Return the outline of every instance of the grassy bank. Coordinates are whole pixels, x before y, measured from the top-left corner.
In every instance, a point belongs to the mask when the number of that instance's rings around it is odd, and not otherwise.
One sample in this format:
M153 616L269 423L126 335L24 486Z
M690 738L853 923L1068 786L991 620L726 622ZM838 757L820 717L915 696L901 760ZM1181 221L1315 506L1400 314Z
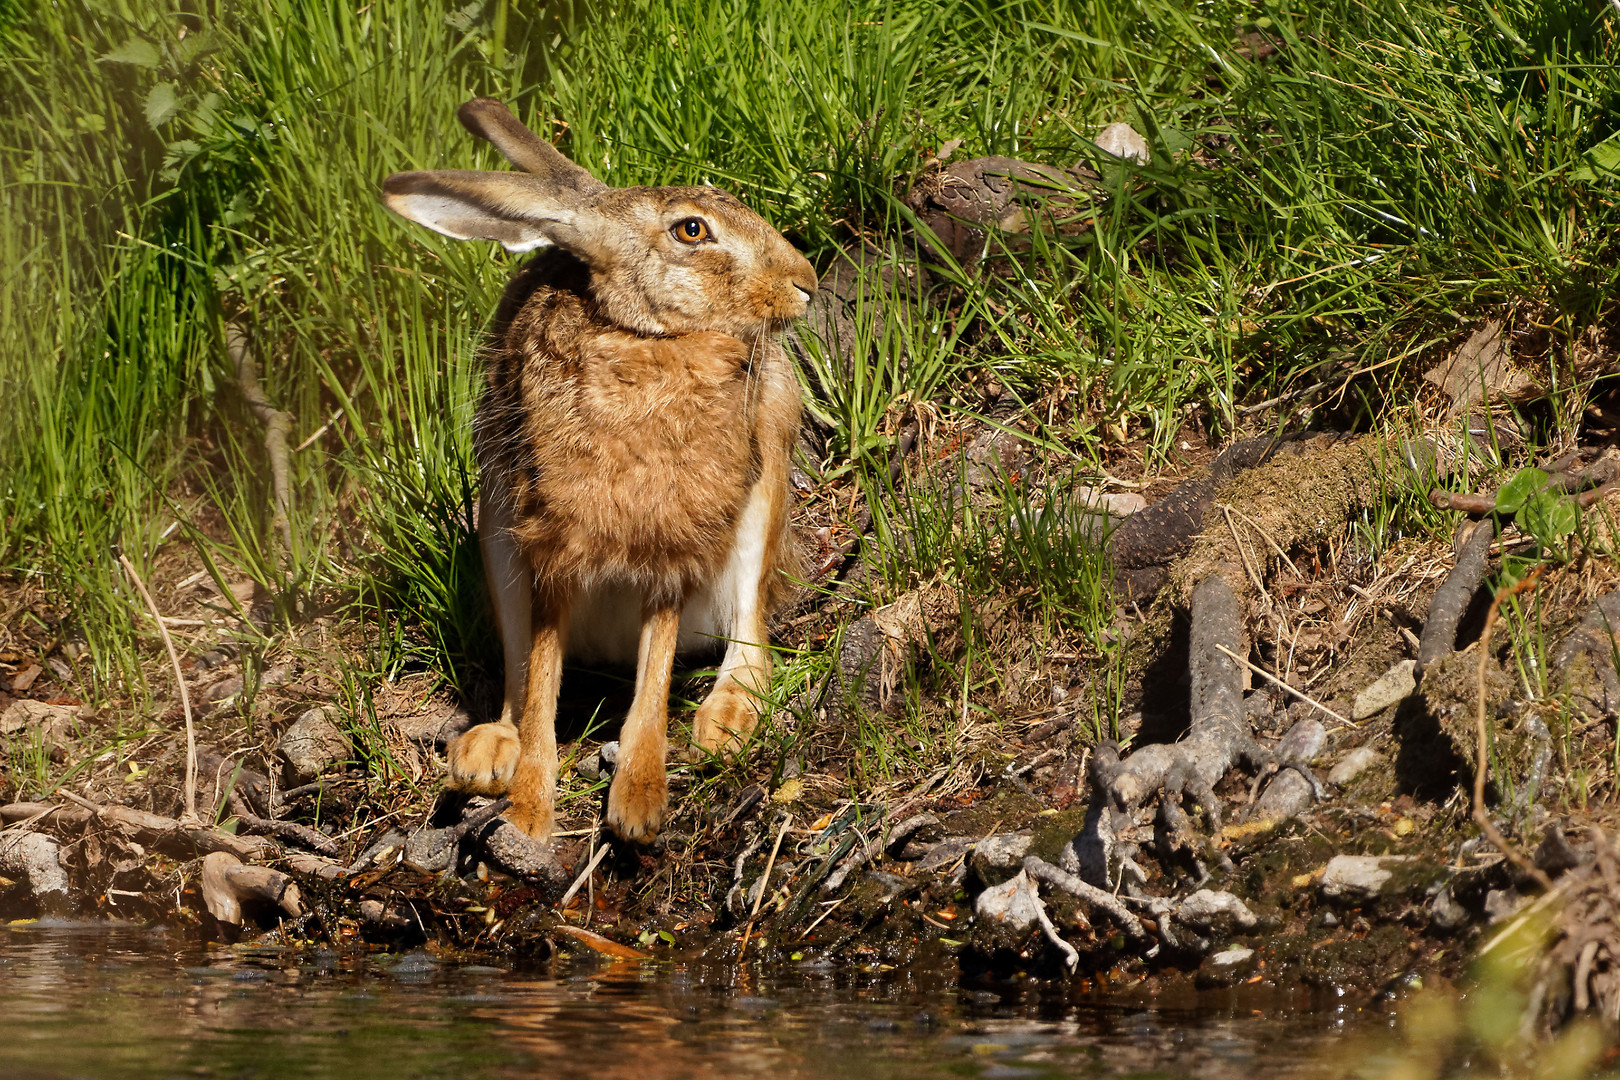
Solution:
M1084 233L1040 237L1001 274L941 285L908 321L890 320L854 371L805 372L827 449L803 468L848 506L847 484L880 488L903 411L951 423L991 410L1042 450L1041 484L1161 470L1191 441L1307 422L1366 429L1413 418L1422 375L1486 317L1506 317L1547 394L1521 416L1533 443L1578 420L1593 386L1572 376L1575 347L1615 314L1620 114L1615 11L1597 3L1516 0L1488 9L1338 0L1297 10L1250 3L687 3L675 0L543 15L529 2L353 4L259 0L215 7L150 3L15 4L0 37L0 341L0 560L15 586L7 620L18 657L60 648L73 667L64 690L142 718L167 684L146 682L156 641L116 567L119 552L161 586L202 563L225 614L256 603L265 617L238 645L248 658L282 646L317 615L349 628L344 660L357 680L424 669L469 695L491 684L491 644L470 517L477 340L512 261L499 252L422 235L382 211L379 179L402 168L496 166L452 119L467 97L495 95L610 184L712 182L734 188L823 265L852 241L884 247L909 219L898 197L937 150L1099 166L1110 189ZM1017 591L1046 626L1102 657L1113 612L1084 544L1010 543L938 492L908 502L909 528L879 531L863 552L874 602L928 580L971 597ZM265 398L290 416L290 546L279 541L261 427L225 341L228 325L246 331ZM991 653L932 676L963 699L994 697L1005 674ZM1126 170L1089 141L1112 121L1128 121L1149 139L1153 164ZM820 642L783 667L783 696L827 667ZM887 740L872 733L861 768L883 771ZM1423 516L1391 516L1372 531L1386 540ZM1248 405L1317 386L1280 411ZM1032 493L1013 484L1000 497L1015 511ZM964 639L982 641L965 603Z

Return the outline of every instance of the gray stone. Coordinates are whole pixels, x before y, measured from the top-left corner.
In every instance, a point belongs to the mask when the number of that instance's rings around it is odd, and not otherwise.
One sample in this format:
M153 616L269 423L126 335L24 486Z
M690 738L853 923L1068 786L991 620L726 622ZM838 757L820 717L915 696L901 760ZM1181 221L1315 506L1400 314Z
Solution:
M1005 925L1016 931L1024 931L1039 921L1043 910L1035 882L1021 869L1015 876L1000 884L992 886L981 892L975 902L975 912L977 917L986 921Z
M72 706L54 705L30 699L21 699L15 701L0 714L0 736L29 738L37 737L47 746L64 745L72 741L79 715L79 708Z
M416 716L394 718L390 722L397 732L408 741L441 748L472 726L471 717L464 709L455 709L449 712L429 713Z
M44 834L26 830L12 830L0 834L0 874L26 881L32 895L49 914L63 914L69 909L69 880L60 863L60 847L56 840Z
M1093 141L1101 149L1117 157L1142 165L1151 163L1151 151L1146 139L1127 123L1119 122L1107 126L1099 132Z
M1254 950L1246 947L1235 946L1209 956L1204 965L1213 968L1231 968L1246 964L1254 957Z
M1416 685L1414 674L1415 660L1407 659L1395 664L1377 680L1357 694L1353 703L1352 718L1358 721L1368 718L1389 707L1399 703L1415 691Z
M963 837L947 837L931 847L920 858L913 869L918 872L931 872L953 864L970 851L972 841Z
M974 870L980 880L989 883L999 882L1021 870L1024 857L1031 843L1032 837L1020 834L993 834L977 841L974 845L971 859Z
M1442 931L1454 931L1462 928L1470 922L1472 917L1468 909L1455 899L1448 885L1439 891L1432 900L1429 908L1432 927Z
M484 846L491 859L504 869L526 879L559 889L564 888L571 879L557 857L555 842L539 842L503 819L498 819L495 827L484 838Z
M294 786L309 783L331 768L350 759L352 755L352 748L347 736L332 720L341 713L333 706L321 706L305 711L282 735L274 748L285 765L288 779Z
M1259 921L1241 900L1229 892L1201 889L1185 898L1175 913L1175 920L1202 934L1217 930L1228 931L1232 928L1247 930L1257 926Z
M1325 868L1321 883L1321 891L1324 899L1347 904L1353 904L1375 899L1381 895L1393 877L1395 869L1413 860L1410 856L1361 856L1339 855L1330 860Z
M1212 954L1204 960L1195 977L1196 984L1204 988L1232 986L1250 976L1258 966L1254 949L1238 946L1233 946Z
M1346 786L1369 768L1376 764L1380 759L1379 753L1367 745L1352 750L1332 769L1327 778L1329 783L1339 787Z
M1484 905L1485 914L1492 923L1498 922L1515 914L1526 903L1528 898L1520 894L1515 890L1490 890L1486 895Z

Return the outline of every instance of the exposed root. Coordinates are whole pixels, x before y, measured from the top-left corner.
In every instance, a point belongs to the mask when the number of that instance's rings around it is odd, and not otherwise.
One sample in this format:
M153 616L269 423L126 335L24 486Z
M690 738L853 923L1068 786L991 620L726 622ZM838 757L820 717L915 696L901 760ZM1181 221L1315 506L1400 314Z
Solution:
M1457 634L1462 618L1485 576L1489 551L1496 534L1494 526L1486 521L1472 525L1471 531L1461 535L1456 563L1433 597L1419 642L1414 673L1420 679L1425 667L1440 657L1455 651Z

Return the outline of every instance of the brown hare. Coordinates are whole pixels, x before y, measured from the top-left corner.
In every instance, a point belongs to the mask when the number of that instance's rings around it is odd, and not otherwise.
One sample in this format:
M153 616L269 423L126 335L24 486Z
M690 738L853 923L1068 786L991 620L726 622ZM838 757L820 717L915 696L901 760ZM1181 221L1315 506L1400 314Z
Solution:
M754 730L770 674L766 619L796 561L788 520L790 452L799 431L800 401L795 373L774 337L804 312L818 282L809 262L770 225L727 192L705 187L610 188L532 133L497 101L479 98L460 108L461 123L496 146L521 172L432 171L396 174L384 181L385 205L407 219L454 238L498 241L515 253L544 248L513 276L493 318L486 389L474 424L481 480L479 536L506 663L502 719L471 728L449 748L450 785L469 792L511 795L508 818L534 838L552 831L557 758L554 724L564 654L636 662L636 686L608 799L607 821L621 838L644 841L656 836L667 808L667 706L674 653L726 644L717 683L696 714L693 742L706 751L735 750Z

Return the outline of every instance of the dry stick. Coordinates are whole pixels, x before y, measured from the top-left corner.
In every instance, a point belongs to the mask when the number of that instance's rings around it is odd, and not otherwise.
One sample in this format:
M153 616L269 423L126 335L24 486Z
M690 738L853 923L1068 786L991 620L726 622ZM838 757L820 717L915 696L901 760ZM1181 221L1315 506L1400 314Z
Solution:
M1215 642L1214 647L1218 650L1276 686L1322 712L1337 721L1353 729L1360 727L1357 723L1348 719L1244 658L1221 644Z
M597 848L594 856L583 871L576 878L555 906L558 911L564 910L580 889L590 878L599 864L611 848L611 844L603 844Z
M159 611L143 581L127 557L121 552L118 559L147 606L157 626L167 651L178 687L184 714L187 742L186 774L184 795L185 809L182 822L189 825L201 824L195 805L195 789L197 766L197 754L194 723L188 690L173 643Z
M1514 847L1509 844L1496 828L1485 807L1485 790L1487 763L1487 736L1485 678L1491 639L1502 601L1534 586L1544 571L1545 566L1537 568L1525 578L1495 596L1488 611L1484 629L1479 642L1479 659L1476 671L1477 705L1476 716L1476 770L1474 781L1472 816L1490 842L1520 869L1531 876L1545 889L1551 891L1554 887L1551 878L1527 859Z
M291 558L292 538L289 512L290 504L289 457L287 443L292 417L290 413L274 408L265 395L259 381L257 365L248 346L247 335L240 327L230 323L225 330L226 349L236 370L239 387L251 411L265 426L264 443L271 470L273 494L273 525L283 546L283 558Z
M760 882L760 887L755 900L738 955L739 962L745 953L750 940L752 931L769 884L770 876L783 839L793 819L791 814L785 818L779 830Z

